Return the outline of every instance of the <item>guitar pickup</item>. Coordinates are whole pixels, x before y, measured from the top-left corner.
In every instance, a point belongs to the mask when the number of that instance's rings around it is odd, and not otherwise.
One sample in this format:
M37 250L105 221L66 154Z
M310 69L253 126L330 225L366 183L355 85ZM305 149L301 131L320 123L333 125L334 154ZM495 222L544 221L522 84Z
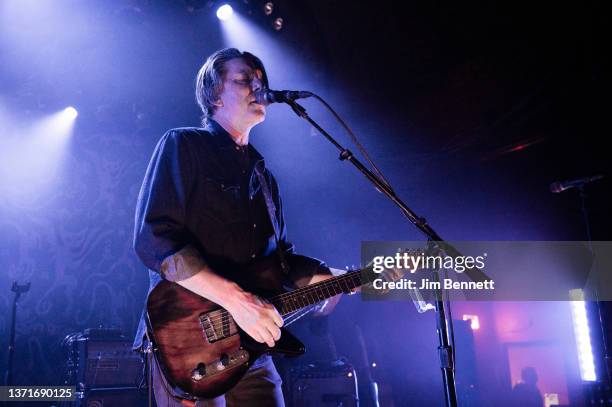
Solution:
M210 343L214 343L220 339L217 334L214 327L210 314L200 315L200 322L203 329L204 336L206 340Z
M204 336L209 343L213 343L238 333L237 325L229 313L226 310L220 309L199 316L200 323L202 327Z

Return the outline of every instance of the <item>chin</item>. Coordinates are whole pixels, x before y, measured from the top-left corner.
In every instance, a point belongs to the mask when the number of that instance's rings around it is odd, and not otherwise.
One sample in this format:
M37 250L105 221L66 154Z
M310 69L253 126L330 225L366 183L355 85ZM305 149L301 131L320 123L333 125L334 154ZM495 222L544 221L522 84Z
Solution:
M266 114L265 110L263 109L259 110L258 109L255 113L254 111L254 115L258 123L262 122L265 120Z

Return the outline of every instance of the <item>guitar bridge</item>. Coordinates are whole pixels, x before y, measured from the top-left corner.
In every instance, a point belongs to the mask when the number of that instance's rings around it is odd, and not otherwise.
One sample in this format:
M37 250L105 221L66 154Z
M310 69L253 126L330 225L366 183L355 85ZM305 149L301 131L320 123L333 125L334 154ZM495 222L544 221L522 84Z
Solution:
M206 340L211 343L221 340L238 333L237 325L229 313L225 309L221 309L200 315L199 319L203 330L203 334Z

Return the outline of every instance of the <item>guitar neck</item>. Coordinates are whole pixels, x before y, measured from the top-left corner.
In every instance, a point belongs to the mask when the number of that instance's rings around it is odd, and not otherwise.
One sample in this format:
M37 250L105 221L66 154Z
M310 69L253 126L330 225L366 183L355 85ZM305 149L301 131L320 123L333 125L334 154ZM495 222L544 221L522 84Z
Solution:
M287 293L284 293L268 299L272 303L282 316L290 314L301 309L318 303L339 294L348 293L369 281L363 281L361 270L355 270L336 277L331 278Z

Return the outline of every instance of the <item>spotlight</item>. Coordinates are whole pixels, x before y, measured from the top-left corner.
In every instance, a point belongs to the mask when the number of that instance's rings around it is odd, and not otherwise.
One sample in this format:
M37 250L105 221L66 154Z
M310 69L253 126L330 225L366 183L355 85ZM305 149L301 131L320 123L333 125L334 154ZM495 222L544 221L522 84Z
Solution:
M264 14L268 16L272 14L274 9L274 6L272 2L267 2L264 6Z
M74 120L78 116L78 112L77 109L71 106L67 107L63 111L67 119Z
M273 26L275 30L280 31L283 27L283 19L279 17L280 18L276 18L273 23Z
M218 8L216 14L219 19L223 21L227 20L232 16L233 12L233 8L228 4L224 4Z

